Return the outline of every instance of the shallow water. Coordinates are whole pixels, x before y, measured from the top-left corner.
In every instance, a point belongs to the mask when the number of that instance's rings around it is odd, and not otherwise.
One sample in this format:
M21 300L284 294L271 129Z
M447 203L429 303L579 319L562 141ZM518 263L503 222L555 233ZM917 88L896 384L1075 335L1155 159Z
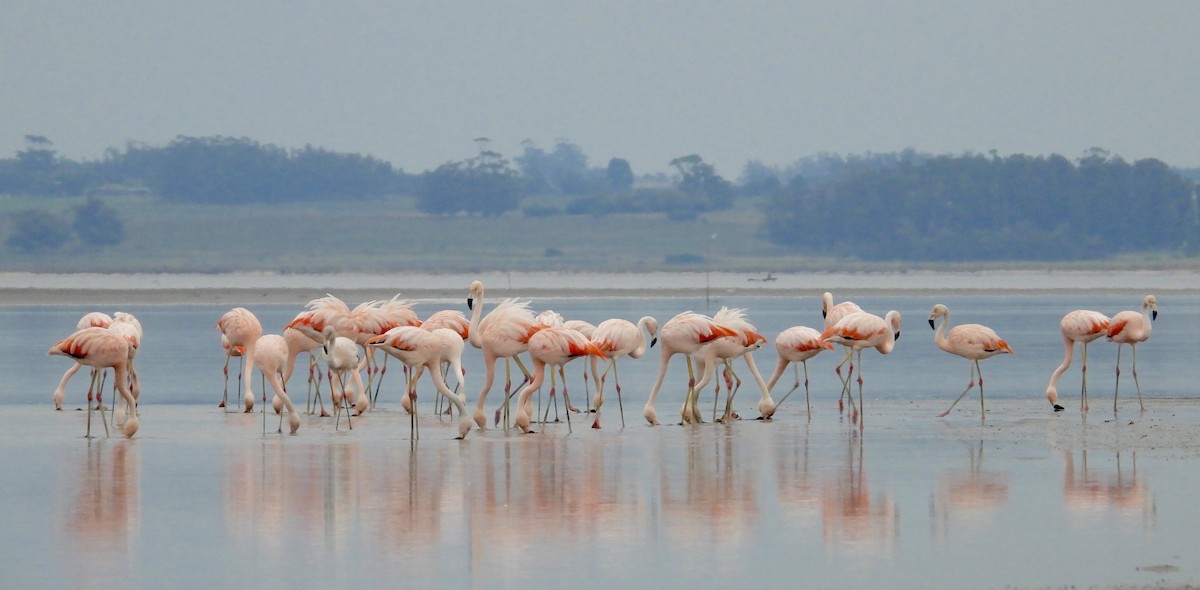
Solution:
M906 321L894 354L865 353L865 413L861 427L838 415L832 353L810 361L814 416L806 419L802 391L788 400L773 423L647 427L640 411L657 369L657 352L622 365L626 429L610 394L601 431L590 430L576 414L571 424L547 424L536 436L491 429L454 442L452 425L432 415L430 394L422 395L421 441L409 443L409 420L398 407L398 371L387 376L380 410L355 420L353 432L335 429L331 420L306 416L297 436L274 435L278 418L256 414L227 414L215 408L222 389L220 340L213 326L224 307L128 305L147 331L138 360L143 386L141 428L135 439L84 439L83 377L68 388L68 412L53 413L49 395L68 361L44 353L89 308L36 306L0 309L6 375L0 415L0 492L7 508L0 531L0 587L106 587L123 580L131 587L246 585L288 587L435 584L440 587L710 587L748 580L765 587L977 587L1197 583L1200 560L1192 550L1200 510L1192 499L1200 479L1200 443L1190 431L1200 418L1191 329L1200 319L1200 296L1160 295L1154 335L1139 351L1139 372L1148 412L1138 412L1133 382L1124 374L1119 416L1111 411L1114 347L1099 341L1089 349L1091 413L1078 413L1079 359L1059 384L1066 411L1055 415L1042 396L1048 376L1064 355L1056 324L1064 312L1085 307L1110 314L1139 305L1140 297L1092 293L937 297L891 296L853 297L870 311L901 310ZM980 422L977 397L968 396L948 419L933 418L966 386L967 362L935 349L926 317L936 301L950 305L953 322L988 323L1013 345L1016 355L985 360L988 420ZM594 322L610 317L669 316L687 309L711 312L702 298L542 299L533 305ZM814 298L725 296L710 304L743 307L768 339L791 324L820 325L820 302ZM665 423L676 417L687 372L676 358L657 409ZM291 306L249 306L272 332L300 311ZM473 404L483 373L478 351L467 348L468 398ZM739 361L744 384L735 405L749 419L759 394ZM582 406L580 366L568 366L572 400ZM421 302L417 313L464 305L457 300ZM755 354L759 368L769 374L775 352L768 346ZM489 398L489 411L501 398L496 387ZM791 386L786 376L774 396Z

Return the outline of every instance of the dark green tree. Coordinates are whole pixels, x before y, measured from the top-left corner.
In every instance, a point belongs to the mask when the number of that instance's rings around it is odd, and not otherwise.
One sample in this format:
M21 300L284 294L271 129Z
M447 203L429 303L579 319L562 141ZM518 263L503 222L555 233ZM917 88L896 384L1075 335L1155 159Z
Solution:
M99 198L89 197L84 204L78 206L73 209L73 220L71 225L82 244L88 247L102 247L116 245L124 241L125 237L125 228L115 209L103 203Z
M634 174L629 163L626 159L618 158L613 157L609 162L606 171L606 178L609 190L615 192L623 192L631 189L635 180Z
M422 175L417 196L417 206L423 211L436 214L453 214L461 212L486 216L498 216L516 208L522 196L520 175L502 155L484 148L477 157L463 161L446 163L433 170Z
M12 230L5 243L10 248L21 253L37 253L61 250L73 238L67 221L61 216L41 208L15 212L11 216L11 224Z

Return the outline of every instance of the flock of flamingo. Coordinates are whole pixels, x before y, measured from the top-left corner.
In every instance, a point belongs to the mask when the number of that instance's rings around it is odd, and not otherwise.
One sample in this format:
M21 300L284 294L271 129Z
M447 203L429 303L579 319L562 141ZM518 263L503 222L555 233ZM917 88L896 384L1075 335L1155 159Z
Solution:
M862 354L867 348L889 355L900 335L901 315L895 309L879 317L848 301L835 304L831 292L822 294L824 331L804 326L789 327L774 338L778 359L773 375L765 381L755 365L752 353L767 342L739 309L723 308L711 317L685 310L661 325L649 315L633 322L615 317L595 325L579 320L566 320L553 310L535 314L527 301L506 298L483 315L484 285L476 280L469 286L467 304L471 317L458 310L439 311L420 321L408 302L398 299L365 302L353 308L331 295L313 300L278 334L264 334L260 322L248 309L236 307L223 314L216 324L226 353L226 384L220 407L228 407L228 363L235 355L244 359L238 383L245 383L241 409L250 413L256 405L251 376L255 366L274 392L272 407L280 415L279 433L286 412L291 434L302 424L286 388L300 354L309 354L309 409L328 416L320 389L326 375L336 429L340 429L342 415L352 430L351 417L367 413L373 405L391 356L403 363L408 379L400 402L412 418L411 436L418 437L415 402L417 381L428 370L439 398L448 401L447 413L458 412L457 439L464 439L473 428L487 428L485 401L496 377L496 361L505 359L505 398L494 420L509 425L511 397L517 397L511 421L524 432L534 432L533 394L541 389L549 366L551 401L556 397L555 370L562 379L568 426L573 408L567 392L564 365L577 358L588 357L595 390L587 411L594 414L592 428L599 428L606 382L611 371L624 426L618 359L637 359L658 343L660 351L659 371L642 412L649 425L660 425L655 404L673 356L683 354L690 380L680 414L683 425L703 422L698 395L721 371L726 387L725 409L716 422L738 419L731 403L739 383L732 363L740 356L761 391L758 420L770 420L778 408L803 383L810 416L807 361L827 349L842 346L846 353L835 369L842 386L839 411L849 399L851 420L858 421L863 401ZM90 312L79 321L76 331L50 348L49 354L70 357L75 363L63 376L53 396L56 409L61 410L66 383L83 365L91 368L86 436L91 437L92 411L99 411L107 434L108 420L102 397L105 369L111 368L118 398L112 422L129 438L138 430L137 402L140 391L134 362L143 333L139 322L131 314ZM1121 346L1131 345L1133 378L1143 408L1136 366L1136 345L1148 339L1157 311L1155 296L1145 296L1141 311L1123 311L1110 318L1093 310L1067 312L1060 322L1065 358L1052 374L1045 394L1055 411L1060 411L1056 383L1072 362L1076 342L1082 345L1081 411L1087 412L1087 345L1102 336L1118 345L1114 413L1119 389ZM978 383L982 419L985 411L981 360L1014 351L994 330L976 323L949 327L949 308L937 303L928 318L937 347L970 361L969 384L941 416L945 416ZM485 376L472 413L468 414L462 355L468 342L484 354ZM791 364L796 382L777 404L770 393ZM513 396L511 362L516 363L524 379ZM851 390L857 368L858 402ZM452 390L445 379L452 374L457 387ZM376 360L376 350L386 352L382 364ZM521 359L522 353L532 360L532 371Z

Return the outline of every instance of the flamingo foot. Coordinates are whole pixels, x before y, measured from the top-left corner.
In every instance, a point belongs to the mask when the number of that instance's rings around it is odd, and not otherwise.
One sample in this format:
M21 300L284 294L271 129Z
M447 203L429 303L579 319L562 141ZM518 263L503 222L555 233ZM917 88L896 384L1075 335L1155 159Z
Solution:
M225 401L223 401L219 403L218 408L225 408L226 406L226 405Z
M592 426L592 429L596 429L597 430L601 429L601 427L598 421L595 421Z

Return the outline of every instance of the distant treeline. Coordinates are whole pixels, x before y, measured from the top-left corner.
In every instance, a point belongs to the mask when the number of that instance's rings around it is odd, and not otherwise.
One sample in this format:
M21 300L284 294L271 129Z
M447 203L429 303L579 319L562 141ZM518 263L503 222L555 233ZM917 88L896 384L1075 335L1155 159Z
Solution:
M912 151L859 155L818 154L779 168L748 161L736 183L727 180L697 154L682 156L668 162L676 174L636 176L627 160L613 157L602 167L591 167L579 146L560 140L550 152L525 141L522 154L511 161L491 148L487 138L477 139L477 155L413 175L376 158L311 147L287 149L242 138L181 136L162 148L131 142L122 151L111 147L100 160L79 162L59 157L47 137L26 136L26 147L10 159L0 159L0 194L101 197L110 192L146 192L164 200L189 203L275 203L320 200L354 200L394 194L413 195L418 209L433 215L459 214L493 216L519 210L526 215L660 213L680 222L733 207L738 194L757 197L765 211L765 235L781 249L875 260L1053 260L1094 258L1127 252L1162 251L1200 252L1193 178L1200 177L1196 170L1174 170L1154 159L1129 162L1095 148L1074 162L1062 156L934 155ZM97 213L118 224L102 203L89 202L77 227ZM26 245L38 229L27 214L20 224Z

